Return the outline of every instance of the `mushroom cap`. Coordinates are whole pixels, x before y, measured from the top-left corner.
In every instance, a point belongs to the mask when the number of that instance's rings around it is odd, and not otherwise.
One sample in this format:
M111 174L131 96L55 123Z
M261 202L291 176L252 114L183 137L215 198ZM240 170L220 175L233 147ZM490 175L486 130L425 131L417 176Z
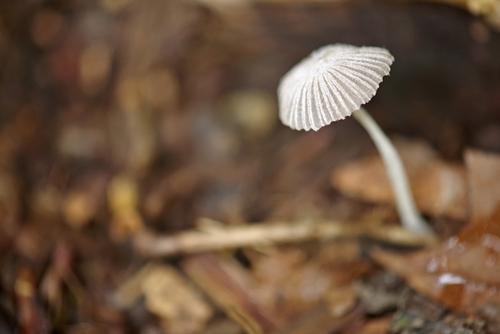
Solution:
M293 67L281 80L278 88L279 110L280 121L294 130L317 130L326 125L349 116L374 96L384 76L388 75L394 58L387 49L376 47L359 47L342 44L335 44L321 47Z

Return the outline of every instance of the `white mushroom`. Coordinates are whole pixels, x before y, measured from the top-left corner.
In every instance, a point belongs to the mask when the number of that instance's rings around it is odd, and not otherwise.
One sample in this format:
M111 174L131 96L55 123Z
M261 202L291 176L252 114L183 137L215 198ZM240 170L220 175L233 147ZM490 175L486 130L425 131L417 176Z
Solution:
M342 44L326 45L313 52L306 58L293 67L282 79L278 87L279 109L280 121L294 130L317 130L335 121L343 119L351 115L367 130L381 154L395 193L397 208L403 224L407 229L420 234L430 234L431 230L417 211L404 169L399 156L396 150L390 141L373 119L361 106L370 101L375 94L384 76L388 75L394 59L387 49L376 47L358 47Z

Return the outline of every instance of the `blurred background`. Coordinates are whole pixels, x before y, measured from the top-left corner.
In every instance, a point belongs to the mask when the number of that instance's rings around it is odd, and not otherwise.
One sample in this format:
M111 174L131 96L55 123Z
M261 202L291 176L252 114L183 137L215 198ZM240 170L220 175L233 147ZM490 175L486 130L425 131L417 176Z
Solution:
M391 71L367 109L389 134L424 140L444 159L461 164L464 149L468 146L500 153L500 5L496 0L434 1L171 0L28 0L0 2L0 333L93 332L240 333L242 326L219 308L194 300L183 314L176 306L146 299L146 303L117 300L116 292L142 269L149 262L132 247L131 238L145 230L168 235L197 226L202 216L230 225L277 220L351 218L373 210L371 206L345 197L331 184L329 175L335 166L374 150L365 133L350 119L313 133L295 132L282 125L277 118L276 88L280 78L290 67L313 50L325 44L344 43L387 47L397 59ZM308 309L304 305L279 313L283 321ZM181 257L160 261L170 269L181 266ZM236 252L235 259L247 265L255 258ZM159 273L157 262L151 271ZM273 323L270 328L285 328Z

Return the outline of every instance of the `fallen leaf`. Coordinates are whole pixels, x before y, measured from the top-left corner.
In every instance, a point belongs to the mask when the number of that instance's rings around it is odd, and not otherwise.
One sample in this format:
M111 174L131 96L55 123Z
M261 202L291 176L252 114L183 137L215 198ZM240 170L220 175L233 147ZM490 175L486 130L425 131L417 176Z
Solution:
M198 291L188 284L186 280L177 270L172 267L160 264L148 264L140 270L127 281L117 290L114 300L120 307L129 308L138 301L141 296L144 296L146 308L162 320L165 330L169 333L199 333L204 327L213 314L212 308L207 304Z
M441 258L447 255L444 251L438 249L431 251L426 251L411 255L403 256L382 250L374 251L372 255L376 261L389 270L405 278L408 284L419 292L444 304L453 309L468 312L476 312L481 307L489 302L496 302L500 301L500 297L497 285L490 285L483 282L465 278L452 272L435 272L429 271L428 266L437 258Z
M330 312L333 317L339 317L344 316L354 309L356 305L356 293L350 284L340 289L332 289L326 294L326 298L329 308Z
M308 255L303 249L291 248L278 248L269 250L265 253L250 253L252 276L256 278L257 283L254 289L258 299L275 314L279 314L283 318L285 323L293 322L321 305L327 309L331 318L341 318L351 312L356 306L356 295L351 283L372 268L361 258L358 241L344 240L323 246L320 250Z
M342 333L358 333L352 330L356 325L362 321L363 311L361 307L356 307L345 315L338 317L333 316L327 306L321 304L307 311L293 319L287 324L283 330L275 332L278 334L301 334L310 333L319 334Z
M362 327L359 331L358 334L385 334L389 332L390 325L392 317L382 317L384 318L379 318L367 321Z
M486 153L475 150L468 150L465 155L465 159L468 172L469 208L470 208L470 220L474 222L487 219L493 215L500 206L500 155L496 154ZM498 224L498 230L494 233L500 236L500 224Z
M142 288L145 298L145 303L148 310L165 321L165 326L168 333L180 333L184 334L193 333L197 333L204 328L206 321L212 317L212 311L210 307L193 288L188 285L185 280L174 268L162 265L155 265L149 272L143 281Z
M281 249L273 249L263 254L251 254L252 272L257 281L255 292L260 300L275 313L280 315L289 321L298 317L321 304L328 308L332 317L341 317L353 309L355 305L355 295L350 285L354 277L353 272L359 267L356 262L360 262L359 254L347 264L346 258L350 257L349 251L345 244L355 244L355 242L339 242L342 246L337 248L327 247L333 253L326 256L326 251L309 257L302 249L289 248ZM348 267L354 268L352 272Z
M417 206L424 212L437 216L442 216L462 220L466 218L466 193L465 170L459 165L445 162L440 159L432 148L422 141L414 141L398 138L394 142L405 166ZM387 177L384 165L379 155L376 155L348 163L333 171L331 179L333 185L346 195L371 202L394 205L393 189Z
M451 308L462 311L474 313L481 312L487 307L500 304L500 157L476 151L468 151L466 157L469 186L469 196L471 216L475 218L464 228L458 236L448 239L439 247L404 256L380 250L376 251L372 254L377 261L390 270L402 276L407 280L408 284L423 294L441 302Z
M182 266L192 280L217 304L236 322L243 328L250 333L267 333L272 331L279 327L279 318L258 299L258 295L255 291L257 283L252 276L247 273L237 264L231 261L217 257L213 255L200 255L189 258L184 261Z

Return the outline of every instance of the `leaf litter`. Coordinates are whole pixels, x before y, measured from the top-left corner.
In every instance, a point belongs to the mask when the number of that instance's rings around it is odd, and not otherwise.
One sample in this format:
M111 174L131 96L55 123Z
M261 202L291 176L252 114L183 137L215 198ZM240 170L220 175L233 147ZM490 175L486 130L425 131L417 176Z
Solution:
M471 150L465 153L465 163L443 159L467 141L460 124L452 123L440 151L431 147L426 129L441 129L433 119L421 123L419 140L397 139L420 208L446 238L440 244L408 234L397 225L392 195L379 157L365 155L370 149L351 124L314 134L294 134L278 127L274 91L276 77L318 41L310 36L333 30L331 24L343 24L346 18L368 15L363 6L327 4L302 10L297 4L264 1L238 8L210 1L123 1L102 0L83 5L77 1L47 5L43 3L0 5L0 58L4 64L0 78L0 264L0 331L31 333L66 332L70 333L145 332L234 334L239 333L499 333L498 283L499 221L498 154ZM475 102L485 95L478 79L469 80L456 104ZM473 138L482 147L496 147L496 123ZM486 44L497 37L477 21L471 28L472 39ZM384 120L384 109L400 108L389 103L398 90L393 86L394 95L373 109ZM424 119L424 107L409 105L407 115ZM409 57L406 38L394 37L393 42ZM413 14L419 31L428 26L427 18ZM444 15L453 29L462 29L464 22ZM379 15L390 9L367 3L369 11ZM354 41L367 33L362 28L347 33ZM496 99L483 99L484 108L495 108ZM295 33L287 49L281 44ZM495 61L485 67L494 72ZM401 12L414 10L402 5Z

